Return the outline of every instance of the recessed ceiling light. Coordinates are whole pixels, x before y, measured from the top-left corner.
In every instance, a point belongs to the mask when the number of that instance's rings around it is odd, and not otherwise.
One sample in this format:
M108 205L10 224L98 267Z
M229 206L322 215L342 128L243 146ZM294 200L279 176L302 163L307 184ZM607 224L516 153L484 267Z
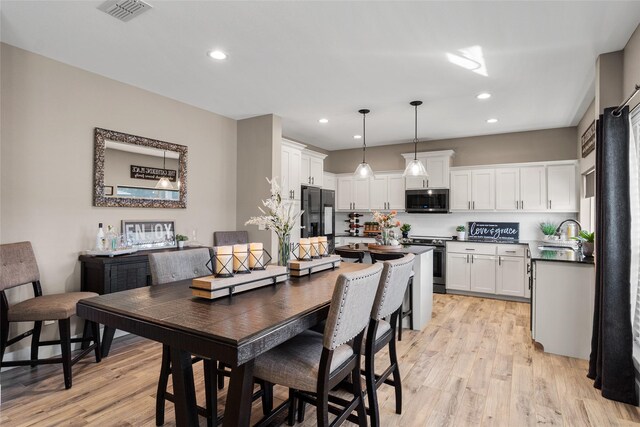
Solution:
M491 94L489 93L484 92L477 95L477 99L478 99L482 100L487 99L491 97Z
M324 124L328 123L329 121L329 120L325 118L322 118L318 120L319 123Z
M354 135L353 138L356 139L360 139L363 137L360 135Z
M498 119L494 118L489 118L491 119L487 119L486 122L490 124L497 123L498 121Z
M223 52L219 50L213 50L208 52L208 56L213 59L219 60L223 60L227 58L227 55Z

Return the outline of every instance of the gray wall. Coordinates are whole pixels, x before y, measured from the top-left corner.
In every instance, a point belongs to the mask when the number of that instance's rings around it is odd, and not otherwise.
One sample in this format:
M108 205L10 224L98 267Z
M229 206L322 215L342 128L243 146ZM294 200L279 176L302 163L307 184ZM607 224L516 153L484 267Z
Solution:
M269 197L271 188L265 178L270 178L280 175L281 142L282 136L281 121L280 117L273 115L265 115L238 121L237 145L238 155L238 167L236 172L237 190L236 217L236 229L249 231L249 240L262 242L275 258L274 248L277 248L277 242L270 231L261 231L254 225L244 225L250 217L260 215L259 207L263 207L261 201Z
M456 166L462 166L522 162L545 161L575 159L576 127L554 129L483 136L421 142L418 145L418 152L451 149L456 152L452 163ZM395 170L404 169L405 161L401 154L411 152L415 149L412 143L367 148L367 161L372 167L374 171ZM362 149L343 150L331 151L325 162L325 170L336 173L353 172L362 157Z
M44 294L80 290L80 267L78 256L80 252L93 247L99 221L119 227L122 219L176 220L176 232L191 236L192 230L197 229L198 240L211 246L213 230L236 229L236 121L7 45L1 44L1 109L0 234L2 244L27 240L32 241L39 266ZM104 208L92 207L94 139L94 127L99 127L176 143L188 146L188 200L186 209ZM31 294L25 287L10 296L12 300L23 299ZM56 326L44 326L43 340L55 335ZM29 343L25 341L9 348L9 353ZM46 347L41 350L43 356L56 347ZM25 329L29 324L20 324L20 330Z

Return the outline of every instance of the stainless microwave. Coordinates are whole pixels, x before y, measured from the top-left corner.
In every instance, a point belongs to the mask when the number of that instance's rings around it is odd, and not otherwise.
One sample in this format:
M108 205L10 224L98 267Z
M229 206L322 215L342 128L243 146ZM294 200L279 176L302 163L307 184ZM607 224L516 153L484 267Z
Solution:
M419 190L406 190L405 203L405 209L407 213L449 213L449 189L421 189Z

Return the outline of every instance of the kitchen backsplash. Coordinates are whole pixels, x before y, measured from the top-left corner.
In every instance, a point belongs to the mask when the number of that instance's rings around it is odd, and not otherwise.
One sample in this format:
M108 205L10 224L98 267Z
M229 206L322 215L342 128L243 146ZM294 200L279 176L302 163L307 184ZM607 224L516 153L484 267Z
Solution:
M466 225L471 221L520 222L520 240L539 240L543 238L539 228L540 222L552 222L559 223L563 220L569 218L577 219L577 214L557 213L511 213L483 212L439 214L410 214L399 212L398 219L403 223L409 223L412 227L409 235L446 236L455 236L455 228L459 225ZM344 233L347 229L347 224L348 214L344 212L336 212L336 233ZM361 212L364 216L360 218L360 224L372 220L372 214L368 212Z

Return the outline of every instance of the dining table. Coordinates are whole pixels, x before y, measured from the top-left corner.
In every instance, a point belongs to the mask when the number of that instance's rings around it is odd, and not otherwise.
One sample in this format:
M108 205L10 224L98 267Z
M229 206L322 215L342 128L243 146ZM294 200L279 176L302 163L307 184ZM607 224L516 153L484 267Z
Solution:
M291 277L285 281L226 297L210 300L192 296L191 279L98 296L82 300L77 304L77 314L82 318L162 343L170 347L174 393L176 426L198 426L198 419L191 356L196 355L221 361L232 368L223 421L223 426L249 426L254 382L253 378L254 360L260 355L324 320L327 316L336 280L341 273L356 271L369 267L361 264L341 263L339 267L298 278Z

